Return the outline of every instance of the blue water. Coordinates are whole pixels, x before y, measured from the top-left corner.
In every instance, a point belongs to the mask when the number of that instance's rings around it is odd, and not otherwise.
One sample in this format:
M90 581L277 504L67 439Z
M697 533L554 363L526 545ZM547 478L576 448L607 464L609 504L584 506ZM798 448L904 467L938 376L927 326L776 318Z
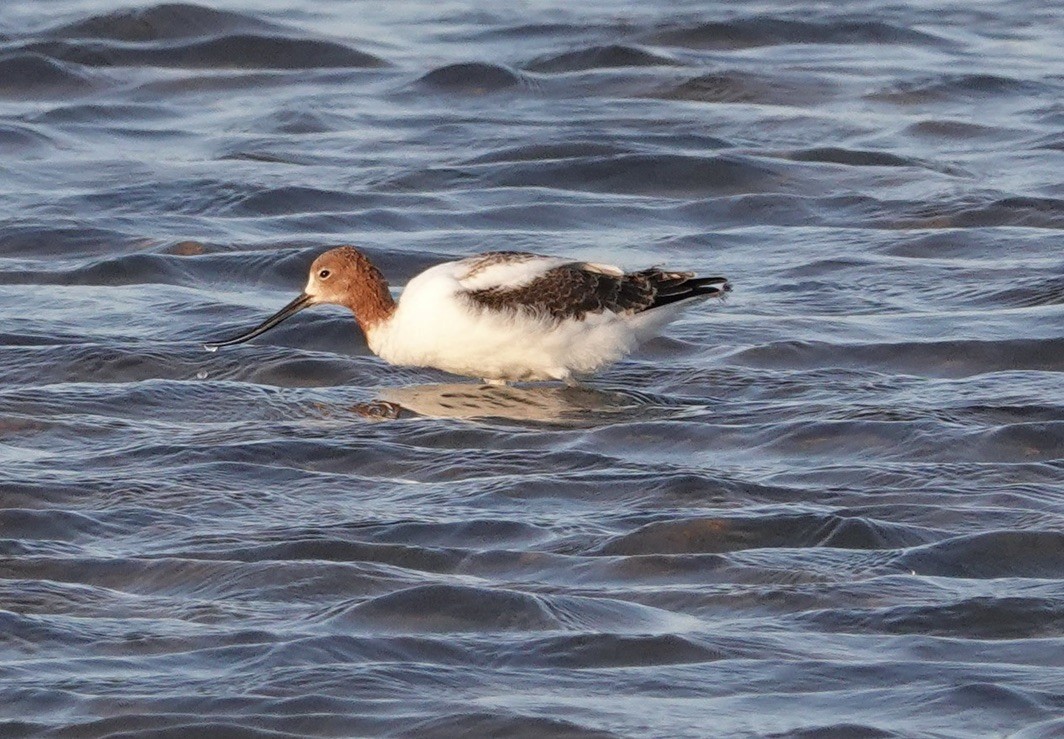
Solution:
M253 2L121 6L96 0L10 0L0 6L0 735L47 736L1054 737L1064 733L1064 14L1054 3L530 2L520 4ZM550 385L487 389L435 371L389 368L370 353L350 316L335 308L310 310L251 343L209 355L200 342L251 327L298 294L313 256L345 242L364 248L397 289L428 265L490 249L521 249L642 268L654 264L730 277L730 299L693 309L662 338L577 389Z

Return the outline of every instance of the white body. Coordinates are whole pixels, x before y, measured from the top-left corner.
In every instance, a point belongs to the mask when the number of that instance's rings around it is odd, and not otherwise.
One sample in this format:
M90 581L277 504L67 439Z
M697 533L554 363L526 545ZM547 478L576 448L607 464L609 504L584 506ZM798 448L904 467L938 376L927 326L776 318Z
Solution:
M367 338L372 351L394 365L435 367L455 374L478 377L494 382L533 380L570 380L576 375L587 374L626 355L671 320L686 306L702 298L683 301L635 314L587 313L580 319L557 320L527 311L499 310L481 307L463 293L470 290L517 287L570 260L548 257L538 257L476 268L476 259L444 263L431 268L412 279L403 292L393 316L372 328ZM620 275L623 271L609 265L592 265L593 270Z

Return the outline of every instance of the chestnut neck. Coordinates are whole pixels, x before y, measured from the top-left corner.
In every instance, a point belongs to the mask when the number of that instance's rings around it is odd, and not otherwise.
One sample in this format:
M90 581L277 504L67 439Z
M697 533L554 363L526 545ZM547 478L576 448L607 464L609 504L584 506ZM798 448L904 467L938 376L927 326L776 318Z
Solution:
M353 312L355 318L363 332L368 335L370 331L390 319L396 310L396 304L389 291L387 283L378 270L372 268L362 278L359 282L358 289L351 292L344 304Z

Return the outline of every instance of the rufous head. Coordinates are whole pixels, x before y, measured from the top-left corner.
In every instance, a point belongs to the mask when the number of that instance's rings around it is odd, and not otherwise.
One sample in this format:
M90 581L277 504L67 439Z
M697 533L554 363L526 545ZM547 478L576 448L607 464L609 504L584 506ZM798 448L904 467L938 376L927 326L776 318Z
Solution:
M357 307L363 303L362 295L367 292L377 294L380 285L387 285L381 273L362 252L351 246L343 246L328 251L317 257L311 266L304 294L309 297L312 305L327 303L347 306L358 313Z
M254 329L227 340L206 344L206 348L212 351L221 346L242 343L262 334L303 309L320 304L337 304L350 308L364 333L370 331L374 326L390 317L396 307L383 276L362 252L350 246L343 246L328 251L317 257L311 266L306 286L302 294Z

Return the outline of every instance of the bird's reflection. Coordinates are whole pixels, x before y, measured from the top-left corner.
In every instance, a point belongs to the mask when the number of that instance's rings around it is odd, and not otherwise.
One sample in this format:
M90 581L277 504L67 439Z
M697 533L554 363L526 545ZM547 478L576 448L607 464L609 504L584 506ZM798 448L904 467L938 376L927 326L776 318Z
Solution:
M649 402L635 393L580 387L539 385L529 387L480 385L456 383L408 386L383 389L376 405L394 408L399 415L404 410L421 416L454 419L501 419L515 421L580 426L602 422L604 414L616 421L616 414L639 413Z

